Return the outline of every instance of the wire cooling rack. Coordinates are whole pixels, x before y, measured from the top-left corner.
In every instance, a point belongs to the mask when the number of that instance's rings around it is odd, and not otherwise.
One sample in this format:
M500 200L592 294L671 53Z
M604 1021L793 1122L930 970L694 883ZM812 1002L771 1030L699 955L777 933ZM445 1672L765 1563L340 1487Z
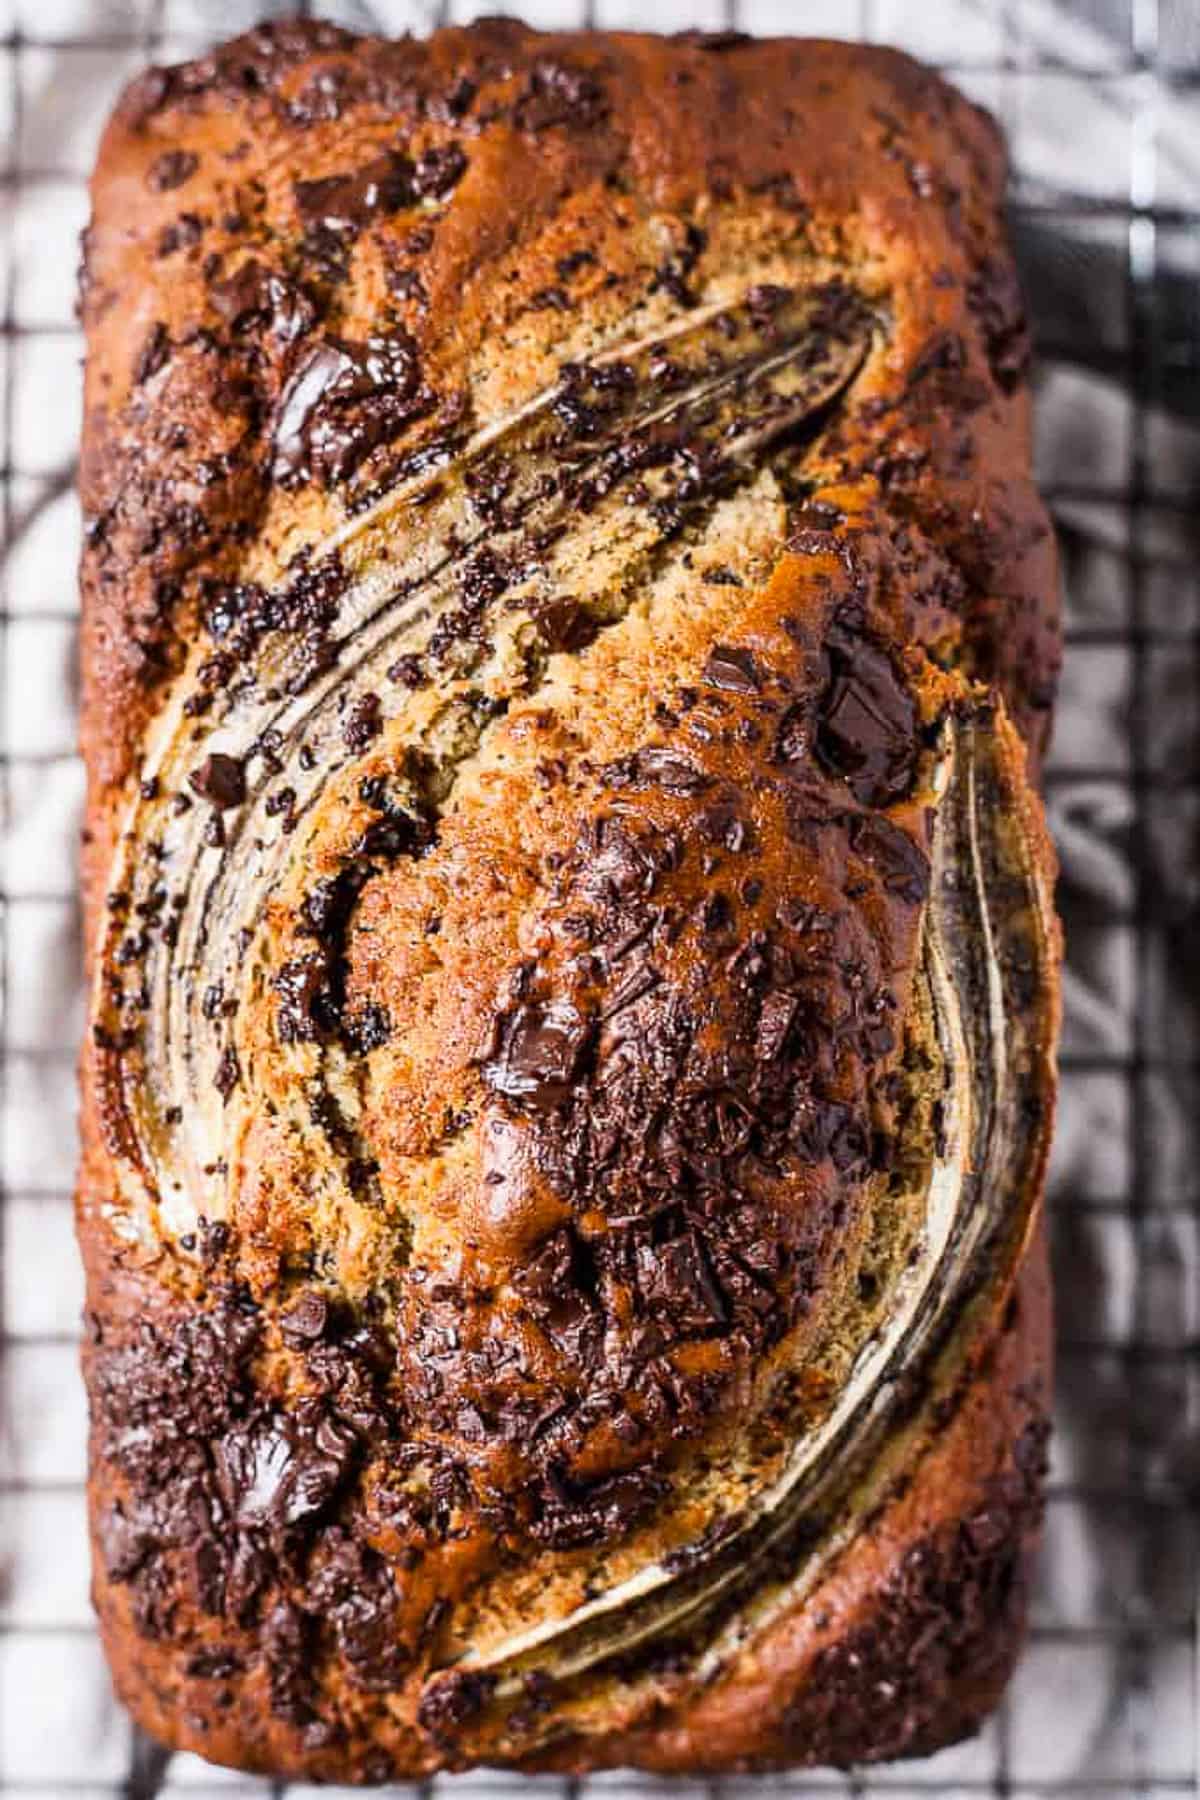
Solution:
M1062 1125L1052 1203L1059 1300L1060 1405L1043 1568L1029 1646L1005 1706L979 1738L931 1760L852 1776L801 1776L768 1784L790 1795L1164 1796L1200 1793L1197 1690L1197 1499L1200 1492L1200 1132L1200 531L1200 9L1195 0L1078 0L1055 11L1048 0L845 0L594 0L585 17L569 0L540 0L522 9L532 23L738 27L894 41L936 62L1006 123L1015 157L1014 223L1042 343L1039 460L1064 547L1069 647L1059 739L1047 786L1063 859L1069 950ZM304 1794L163 1755L133 1732L110 1696L88 1608L82 1494L84 1420L75 1356L80 1296L70 1221L79 950L73 863L81 786L73 723L77 515L72 489L79 403L71 276L95 134L120 82L143 61L191 54L271 8L203 0L0 0L0 217L2 265L0 467L6 583L0 618L0 792L5 818L0 1069L0 1792L4 1798ZM418 30L471 15L457 5L353 4L313 8L352 25ZM433 1784L464 1797L525 1789L526 1779L482 1775ZM765 1791L751 1782L672 1784L694 1800ZM664 1785L619 1774L583 1784L633 1796ZM544 1780L544 1795L577 1800L579 1785Z

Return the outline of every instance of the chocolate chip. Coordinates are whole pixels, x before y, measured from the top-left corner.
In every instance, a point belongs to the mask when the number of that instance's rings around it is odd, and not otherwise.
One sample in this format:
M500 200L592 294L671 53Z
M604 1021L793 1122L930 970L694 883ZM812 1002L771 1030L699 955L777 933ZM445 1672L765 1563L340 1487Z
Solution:
M209 753L189 777L189 784L196 793L219 810L228 810L240 806L246 798L246 785L244 765L239 759L217 752Z

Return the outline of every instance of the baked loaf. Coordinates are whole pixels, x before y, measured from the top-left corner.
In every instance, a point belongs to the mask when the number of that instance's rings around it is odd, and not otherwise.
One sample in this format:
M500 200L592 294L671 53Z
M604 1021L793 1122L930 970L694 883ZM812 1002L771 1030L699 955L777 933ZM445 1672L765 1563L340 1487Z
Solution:
M1038 1207L1052 1103L1057 943L1036 777L1058 658L1052 537L1028 476L1025 325L1000 221L1003 151L992 122L916 63L880 49L732 37L548 37L493 22L392 44L286 23L132 84L103 138L82 282L88 353L83 466L90 1031L85 1053L80 1233L87 1262L95 1596L118 1690L150 1733L224 1763L308 1778L369 1781L488 1761L564 1770L753 1768L924 1753L970 1730L996 1698L1015 1652L1038 1517L1047 1401L1047 1299Z

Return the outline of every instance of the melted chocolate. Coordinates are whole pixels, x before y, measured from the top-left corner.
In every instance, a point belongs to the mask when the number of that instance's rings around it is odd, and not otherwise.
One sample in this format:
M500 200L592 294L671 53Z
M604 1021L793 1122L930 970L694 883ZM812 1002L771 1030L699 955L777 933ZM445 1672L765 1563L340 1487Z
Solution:
M415 343L405 331L399 330L358 343L332 336L313 346L298 363L282 394L273 435L276 478L289 482L312 477L326 484L347 479L378 446L391 441L430 403L419 391L420 370Z
M313 328L317 317L316 307L300 288L256 258L252 258L240 266L234 275L211 286L210 297L214 308L235 333L262 328L267 330L283 345L291 345Z
M920 746L914 703L897 676L889 655L865 639L836 626L825 645L827 680L821 699L814 747L821 763L845 779L855 797L866 806L884 807L904 797L911 787Z
M400 152L388 151L356 170L316 180L296 182L294 190L297 208L305 225L351 239L377 216L385 216L413 204L418 195L412 162Z

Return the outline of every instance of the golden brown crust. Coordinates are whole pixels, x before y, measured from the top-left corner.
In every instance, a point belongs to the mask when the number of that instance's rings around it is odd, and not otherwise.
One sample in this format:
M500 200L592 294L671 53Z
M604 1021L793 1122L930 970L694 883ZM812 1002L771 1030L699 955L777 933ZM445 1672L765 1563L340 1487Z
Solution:
M941 1052L924 1044L938 761L957 730L987 734L1001 870L1042 890L1051 864L1012 720L1037 770L1059 656L1052 542L1028 475L1025 331L999 215L1004 157L991 121L898 54L837 44L536 34L496 21L413 44L355 40L326 26L279 25L131 86L104 136L86 252L84 745L90 777L87 903L96 1000L85 1061L80 1233L88 1268L97 1605L118 1689L148 1730L219 1761L286 1774L361 1780L491 1759L566 1767L732 1768L903 1755L959 1736L993 1703L1017 1645L1048 1395L1044 1247L1033 1229L1051 1101L1054 934L1003 901L1017 944L1000 985L1030 1018L1016 1061L1038 1112L987 1256L890 1440L894 1464L856 1532L700 1677L695 1657L742 1613L705 1611L696 1637L555 1689L527 1678L520 1706L470 1659L652 1565L671 1569L752 1511L796 1436L824 1419L854 1331L866 1331L906 1250L904 1161ZM442 596L402 634L382 685L353 687L337 620L384 567L418 593L462 479ZM189 1099L154 1040L155 1007L218 955L224 974L195 1009L224 1049ZM332 721L231 752L240 719L328 682ZM204 867L214 908L191 963L171 962ZM238 875L262 882L255 910L236 914ZM788 1579L810 1559L807 1539L788 1538ZM252 843L238 822L269 791ZM218 1152L178 1160L211 1127Z

